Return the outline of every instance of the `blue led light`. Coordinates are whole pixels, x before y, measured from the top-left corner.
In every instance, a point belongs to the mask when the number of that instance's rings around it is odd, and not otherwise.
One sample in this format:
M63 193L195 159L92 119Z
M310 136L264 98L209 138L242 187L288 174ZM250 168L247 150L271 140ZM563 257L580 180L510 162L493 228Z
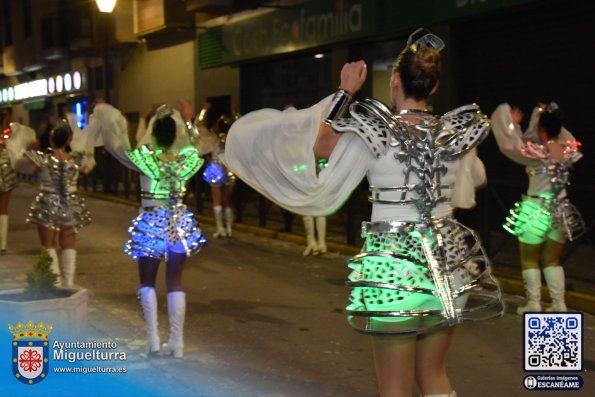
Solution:
M210 162L205 169L203 173L203 180L210 184L218 184L222 182L225 174L221 166L213 162Z

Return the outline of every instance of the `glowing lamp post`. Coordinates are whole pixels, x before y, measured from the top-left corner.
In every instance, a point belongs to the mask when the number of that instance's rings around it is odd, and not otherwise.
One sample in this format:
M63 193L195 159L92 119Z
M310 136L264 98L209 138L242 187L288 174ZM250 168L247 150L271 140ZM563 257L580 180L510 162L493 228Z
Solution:
M116 0L95 0L96 3L100 12L105 13L111 13L113 10L116 4Z

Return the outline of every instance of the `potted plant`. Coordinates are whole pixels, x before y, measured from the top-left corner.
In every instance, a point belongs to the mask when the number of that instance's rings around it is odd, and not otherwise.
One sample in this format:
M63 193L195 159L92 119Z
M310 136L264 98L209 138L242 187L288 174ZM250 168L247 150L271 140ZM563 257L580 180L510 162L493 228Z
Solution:
M55 286L58 276L51 269L52 258L44 251L37 259L31 272L27 274L26 280L27 284L26 288L4 291L0 291L0 324L32 321L36 323L41 322L54 325L54 333L63 337L71 337L85 334L87 325L88 293L87 289L68 289Z

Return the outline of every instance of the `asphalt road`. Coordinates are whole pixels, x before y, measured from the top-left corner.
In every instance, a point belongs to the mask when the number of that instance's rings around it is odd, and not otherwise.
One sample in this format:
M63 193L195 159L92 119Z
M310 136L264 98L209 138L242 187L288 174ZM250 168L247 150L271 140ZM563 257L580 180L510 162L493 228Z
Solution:
M129 352L127 377L151 389L154 395L250 396L376 396L376 385L369 338L353 331L346 322L345 314L348 292L343 285L348 271L345 256L330 254L320 257L305 257L301 255L303 247L290 243L237 232L232 239L213 239L213 225L202 225L208 242L204 250L188 261L184 276L184 287L188 298L185 331L186 350L184 359L159 358L147 359L144 353L145 334L136 294L138 279L136 265L122 251L130 221L137 213L137 208L87 198L94 222L81 230L77 237L79 257L75 284L90 290L89 337L113 340ZM595 342L593 316L585 315L585 372L580 373L586 382L582 390L573 392L550 392L526 391L523 386L522 317L511 314L522 301L520 297L507 296L508 313L501 319L459 326L450 352L449 373L459 396L595 396ZM21 283L39 249L35 228L24 223L28 206L35 194L35 187L23 185L14 192L10 207L11 223L9 254L0 257L0 289L13 287ZM161 336L165 339L167 332L167 308L163 269L159 270L158 288ZM93 377L88 376L76 392L85 395L94 395ZM59 395L77 395L64 386ZM118 395L104 387L103 395Z

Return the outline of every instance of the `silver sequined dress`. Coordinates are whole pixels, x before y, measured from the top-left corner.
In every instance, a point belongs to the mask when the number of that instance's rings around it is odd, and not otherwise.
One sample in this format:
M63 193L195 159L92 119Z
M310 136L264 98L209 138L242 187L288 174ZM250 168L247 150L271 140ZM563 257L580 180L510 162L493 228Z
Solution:
M0 147L0 192L6 192L10 191L16 187L17 183L17 178L16 174L11 165L8 151L5 147Z
M91 222L91 216L84 203L84 199L77 194L77 183L79 172L79 166L75 160L58 160L50 154L45 154L39 151L29 151L24 154L41 169L39 173L40 191L31 205L27 220L28 222L51 228L58 229L63 225L73 226L75 231Z

